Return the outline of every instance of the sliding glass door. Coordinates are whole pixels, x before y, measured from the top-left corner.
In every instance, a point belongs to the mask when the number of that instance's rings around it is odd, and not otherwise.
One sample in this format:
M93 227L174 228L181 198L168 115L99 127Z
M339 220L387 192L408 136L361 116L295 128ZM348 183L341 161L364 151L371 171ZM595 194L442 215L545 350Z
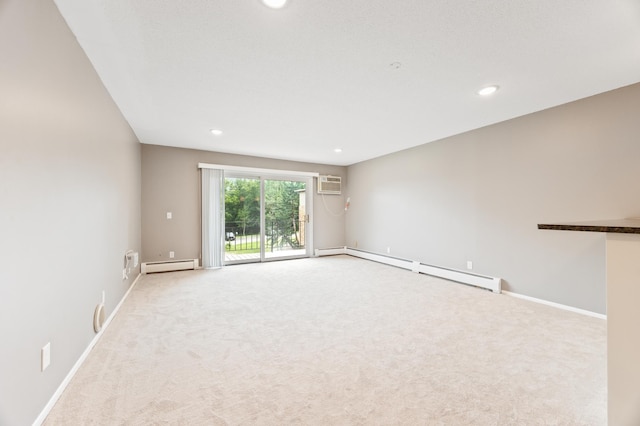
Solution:
M310 256L311 252L310 242L312 237L307 208L310 204L311 179L304 177L268 178L239 174L226 174L224 202L225 208L225 264L251 262Z

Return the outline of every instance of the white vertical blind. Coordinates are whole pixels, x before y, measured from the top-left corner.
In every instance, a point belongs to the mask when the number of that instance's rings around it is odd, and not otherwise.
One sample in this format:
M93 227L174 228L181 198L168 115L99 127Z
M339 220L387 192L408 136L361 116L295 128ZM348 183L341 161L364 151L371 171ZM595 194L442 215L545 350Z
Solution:
M213 169L201 168L202 180L202 260L204 268L222 267L224 263L224 171L219 169Z

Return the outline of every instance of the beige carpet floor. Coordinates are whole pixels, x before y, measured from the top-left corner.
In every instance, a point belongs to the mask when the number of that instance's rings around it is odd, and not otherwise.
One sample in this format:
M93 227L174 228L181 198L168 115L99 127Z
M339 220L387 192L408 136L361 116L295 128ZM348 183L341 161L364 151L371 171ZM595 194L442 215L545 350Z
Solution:
M597 319L351 257L339 256L233 266L220 269L147 275L142 278L47 418L45 425L581 425L606 425L606 321Z

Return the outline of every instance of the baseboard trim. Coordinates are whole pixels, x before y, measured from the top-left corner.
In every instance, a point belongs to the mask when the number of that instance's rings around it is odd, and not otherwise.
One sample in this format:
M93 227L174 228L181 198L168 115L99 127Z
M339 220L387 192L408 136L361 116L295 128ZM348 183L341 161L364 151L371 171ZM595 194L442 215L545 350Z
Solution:
M41 426L61 396L64 391L88 356L91 351L95 346L102 336L119 310L142 275L143 274L139 274L124 295L104 323L102 329L94 337L61 383L40 414L33 423L33 426Z
M409 270L415 273L420 273L445 279L459 283L489 290L497 294L501 294L501 289L502 279L498 277L492 277L469 272L426 264L416 261L366 251L347 247L346 254L352 256L390 265Z
M347 247L345 246L343 247L329 248L315 249L315 257L318 257L336 255L347 254Z
M542 304L556 308L572 312L587 316L605 320L608 319L606 315L570 306L548 301L508 291L503 290L502 293L506 295L520 299L526 300L537 303Z
M410 269L414 272L420 272L418 262L401 259L397 259L392 257L368 252L347 247L336 247L338 248L318 249L314 250L317 257L322 256L335 255L344 254L372 261L376 261L405 269ZM504 290L499 290L498 293L502 293L509 296L541 304L595 318L606 320L607 315L549 301L528 296ZM428 274L429 270L424 272ZM442 278L449 279L447 277Z

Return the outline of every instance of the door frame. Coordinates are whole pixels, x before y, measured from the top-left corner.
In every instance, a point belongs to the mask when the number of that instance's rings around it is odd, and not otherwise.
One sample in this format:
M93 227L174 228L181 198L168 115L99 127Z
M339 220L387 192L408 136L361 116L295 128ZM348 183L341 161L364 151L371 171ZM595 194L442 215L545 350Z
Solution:
M224 168L224 178L253 179L259 180L260 190L260 256L256 258L244 259L230 261L226 260L226 249L225 254L224 265L264 262L311 257L313 253L313 178L317 177L317 173L283 171L264 169L256 169L236 167ZM266 231L265 226L265 180L299 181L305 183L305 211L307 218L305 229L305 253L302 255L298 254L289 256L285 255L269 257L265 257L265 235ZM226 217L223 213L222 218Z

